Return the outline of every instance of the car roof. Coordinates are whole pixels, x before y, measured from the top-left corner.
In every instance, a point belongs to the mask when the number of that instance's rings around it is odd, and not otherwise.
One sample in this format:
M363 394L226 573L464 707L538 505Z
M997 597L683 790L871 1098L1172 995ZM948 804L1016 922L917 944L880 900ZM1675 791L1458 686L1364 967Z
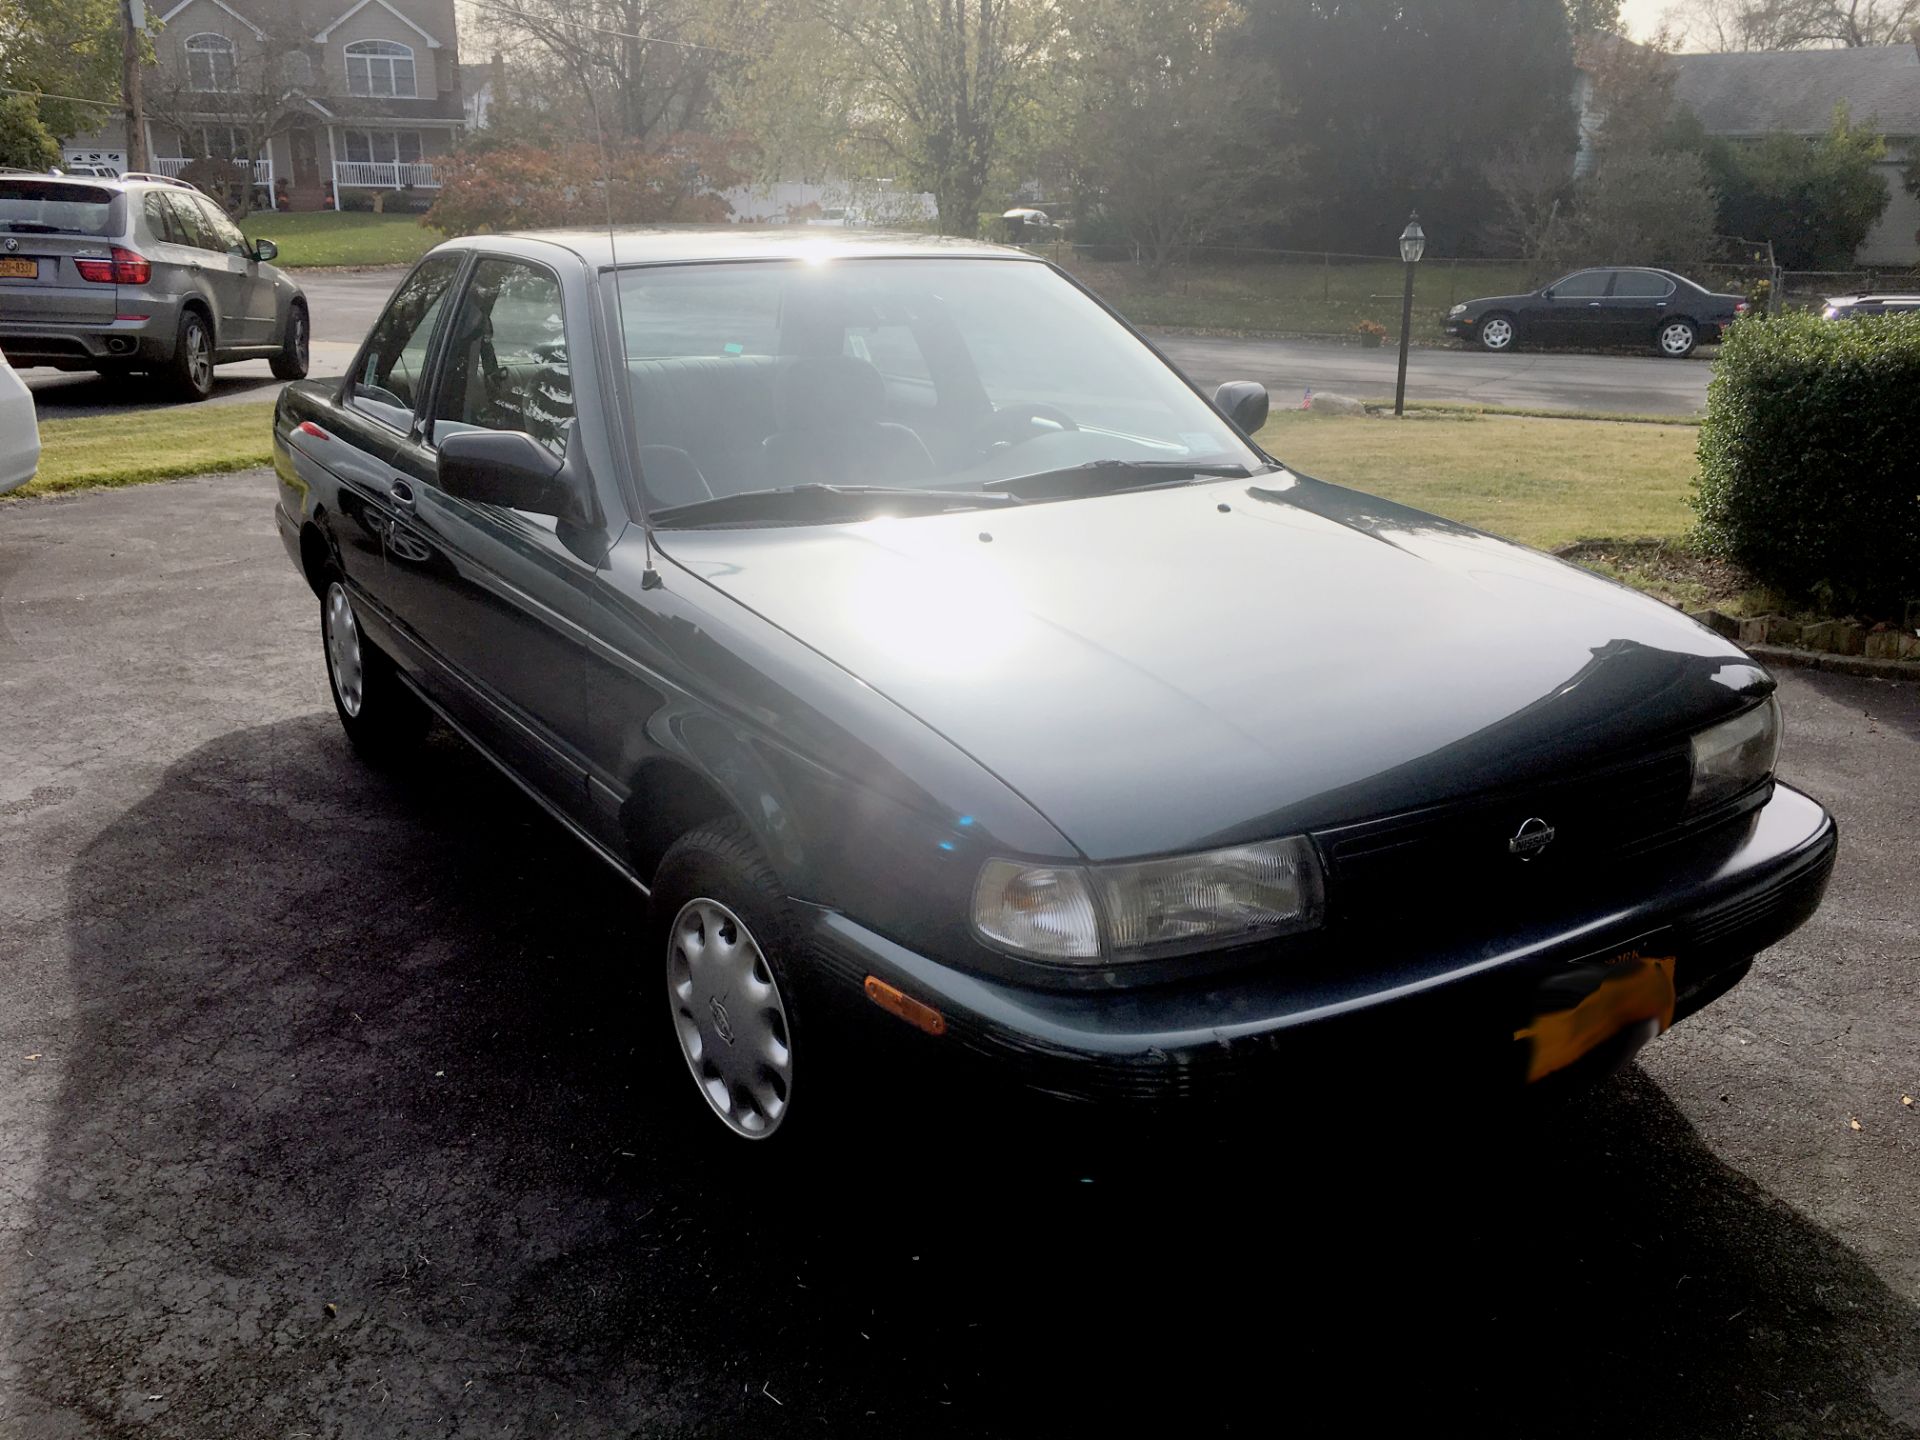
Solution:
M1033 261L1035 257L1020 249L953 237L907 232L787 226L709 225L547 230L460 237L447 240L438 250L481 248L516 251L531 257L547 246L570 251L592 266L662 264L710 261L940 257L990 258Z
M1886 292L1867 293L1829 297L1828 304L1892 303L1920 305L1920 293Z
M106 187L125 191L144 186L154 186L200 193L197 187L183 180L144 172L133 172L123 175L58 174L14 168L0 169L0 176L16 180L30 179L50 184L67 184L95 189Z

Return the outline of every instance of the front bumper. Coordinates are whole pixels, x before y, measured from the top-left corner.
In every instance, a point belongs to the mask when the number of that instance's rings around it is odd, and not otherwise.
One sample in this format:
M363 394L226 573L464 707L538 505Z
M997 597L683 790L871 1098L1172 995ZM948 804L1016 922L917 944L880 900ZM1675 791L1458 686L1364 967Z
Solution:
M1492 914L1456 916L1454 938L1431 944L1409 933L1330 943L1309 972L1295 970L1284 948L1240 972L1195 983L1116 992L1028 990L964 973L899 946L833 911L815 911L810 948L816 973L844 1010L860 1012L890 1042L973 1067L976 1074L1070 1101L1166 1103L1344 1099L1373 1088L1435 1090L1518 1086L1527 1074L1527 1048L1516 1034L1540 1010L1543 989L1578 968L1628 950L1673 958L1674 1019L1683 1018L1735 984L1752 956L1797 928L1816 910L1837 853L1837 827L1818 804L1783 785L1764 807L1710 835L1663 851L1602 883L1577 906L1559 907L1551 923ZM865 1002L861 986L869 974L940 1010L948 1029L940 1038L923 1036Z

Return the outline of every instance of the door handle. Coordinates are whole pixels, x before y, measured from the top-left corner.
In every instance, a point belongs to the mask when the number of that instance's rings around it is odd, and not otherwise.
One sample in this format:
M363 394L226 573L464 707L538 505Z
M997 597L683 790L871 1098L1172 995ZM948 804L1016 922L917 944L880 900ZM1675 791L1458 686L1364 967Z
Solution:
M1589 308L1601 308L1602 302L1597 300L1595 301L1589 302Z
M412 489L409 483L403 480L397 480L390 486L389 497L395 511L401 515L412 516L415 512L415 501Z

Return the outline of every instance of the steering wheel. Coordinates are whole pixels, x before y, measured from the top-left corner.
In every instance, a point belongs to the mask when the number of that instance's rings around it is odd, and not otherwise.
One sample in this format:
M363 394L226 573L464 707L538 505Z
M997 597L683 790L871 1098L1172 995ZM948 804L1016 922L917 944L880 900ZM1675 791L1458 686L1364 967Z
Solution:
M1070 416L1057 407L1042 403L1028 403L999 408L976 427L973 437L982 454L1001 447L1021 444L1045 434L1081 428Z

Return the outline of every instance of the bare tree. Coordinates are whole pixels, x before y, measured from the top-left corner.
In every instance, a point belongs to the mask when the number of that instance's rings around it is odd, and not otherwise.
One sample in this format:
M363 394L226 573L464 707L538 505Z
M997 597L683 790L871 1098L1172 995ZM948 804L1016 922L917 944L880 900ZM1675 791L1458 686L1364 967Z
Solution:
M1781 50L1828 47L1861 48L1914 42L1920 22L1920 0L1687 0L1668 13L1689 46L1718 51Z
M1564 209L1572 184L1572 157L1559 147L1531 144L1505 149L1486 164L1484 174L1499 209L1484 228L1490 242L1537 262L1557 258L1563 247L1568 222Z
M161 67L145 88L148 114L177 133L182 154L194 163L194 179L208 180L234 218L242 219L252 212L255 199L254 166L269 156L271 141L288 130L295 118L299 84L305 83L312 66L306 35L290 27L255 35L230 36L231 50L194 61L174 43L163 40L157 49Z

